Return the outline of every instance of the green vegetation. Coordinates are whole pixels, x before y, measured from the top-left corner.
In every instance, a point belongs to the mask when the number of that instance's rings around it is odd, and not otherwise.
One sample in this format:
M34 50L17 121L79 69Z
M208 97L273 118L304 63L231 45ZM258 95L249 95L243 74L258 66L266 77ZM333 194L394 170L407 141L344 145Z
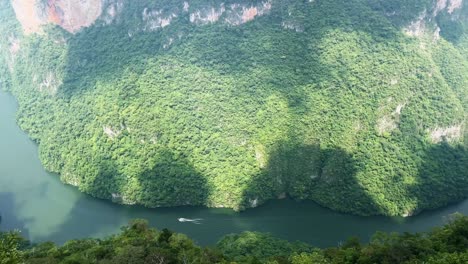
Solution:
M132 221L127 227L123 227L121 234L104 239L89 239L68 241L63 246L58 246L52 243L45 243L29 246L14 233L1 234L0 239L0 263L5 264L28 263L61 263L65 264L98 263L128 264L135 263L253 263L284 264L311 264L354 263L365 264L377 263L390 264L405 263L409 264L424 263L465 264L468 260L468 217L455 214L445 226L433 230L427 233L411 234L407 233L397 234L376 233L368 244L361 244L357 238L351 238L338 247L319 249L303 243L297 242L293 243L275 238L267 234L248 232L236 235L229 235L223 238L214 248L197 246L194 242L184 235L172 232L166 229L159 231L148 227L147 222L143 220Z
M22 253L19 249L22 244L24 240L17 232L13 232L5 233L0 232L0 264L14 264L22 262Z
M142 14L144 8L174 12L181 9L183 1L126 1L122 13L108 26L102 21L73 35L50 25L42 35L22 36L7 0L0 0L0 30L2 34L0 64L1 85L12 92L19 101L18 123L40 146L40 156L45 168L59 174L62 180L93 196L128 204L141 204L149 207L191 205L244 209L287 194L297 200L310 199L333 209L363 215L408 215L463 199L468 195L468 163L466 118L468 111L468 41L464 9L451 15L442 10L438 16L442 38L434 41L432 32L416 38L407 36L402 29L417 19L424 10L432 10L434 2L429 0L383 1L354 0L316 1L272 1L272 8L267 14L236 27L222 22L200 25L190 23L189 14L181 12L168 26L151 32L146 29ZM189 12L204 9L208 4L203 1L192 1ZM9 48L16 37L20 42L21 49L13 55ZM211 1L212 5L219 6L220 1Z

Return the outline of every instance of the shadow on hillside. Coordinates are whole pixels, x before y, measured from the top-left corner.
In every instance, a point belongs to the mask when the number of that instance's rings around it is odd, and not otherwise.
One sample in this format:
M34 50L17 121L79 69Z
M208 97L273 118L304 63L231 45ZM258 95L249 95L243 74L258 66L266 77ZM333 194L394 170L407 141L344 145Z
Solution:
M0 193L0 231L19 230L24 238L29 238L29 232L26 226L26 222L32 220L30 219L24 220L20 220L18 216L17 204L15 204L15 199L13 193Z
M144 21L142 19L144 9L153 6L158 10L166 11L184 7L184 1L180 0L166 2L128 1L119 16L111 25L101 25L103 21L98 21L96 25L86 28L69 38L67 42L68 48L63 84L58 95L66 99L92 89L98 82L107 83L120 78L127 71L138 74L144 71L147 60L157 58L161 51L171 38L175 39L178 33L185 35L190 29L186 26L188 19L188 15L173 20L179 27L180 33L170 27L151 32L145 31Z
M383 42L396 37L395 26L400 26L401 21L413 21L424 8L417 4L418 0L409 1L406 5L395 1L373 1L371 5L360 1L341 1L278 1L274 3L269 15L256 18L257 23L249 23L239 26L228 26L219 22L212 25L193 25L189 20L189 14L185 13L173 20L171 25L153 32L145 32L141 16L144 4L136 2L125 8L122 15L125 26L120 22L105 26L92 26L69 38L64 81L59 95L66 98L92 88L98 82L108 82L121 77L125 71L140 73L145 69L145 60L157 58L163 52L183 59L189 63L216 71L222 74L241 74L263 67L269 70L286 73L281 75L273 74L267 82L273 87L288 94L291 86L299 86L333 77L326 74L328 70L311 51L318 50L321 39L331 31L338 29L348 32L364 32L372 37L374 41ZM163 49L169 39L175 40L170 49ZM296 25L299 32L284 28L286 24L292 26ZM183 2L179 1L171 6L183 6ZM215 7L225 1L214 1ZM394 12L392 16L387 16L390 11ZM270 56L260 56L266 53Z
M59 91L58 96L65 98L69 98L75 95L79 95L87 90L92 90L97 82L105 83L120 78L126 70L137 73L142 72L145 59L156 56L160 40L149 34L135 36L134 38L129 38L126 31L118 28L118 26L109 26L107 27L92 27L84 30L71 38L68 42L67 62L65 68L65 75L62 87ZM146 36L148 40L142 39Z
M417 177L417 184L408 187L408 194L421 194L414 197L418 202L418 209L411 213L418 213L421 208L428 209L432 209L462 200L468 197L468 150L461 145L453 146L445 142L430 146L425 152L423 161L419 168L419 173Z
M287 195L296 200L311 199L322 205L342 212L366 214L375 214L381 210L358 182L355 176L358 169L352 156L346 151L340 148L322 149L319 144L292 144L288 142L281 142L275 146L270 156L267 166L262 173L255 177L244 192L243 206L250 207L255 204L260 204L269 199L283 198ZM269 193L264 193L264 190L269 190ZM335 193L331 190L341 190ZM265 198L259 201L259 197Z
M262 173L253 178L243 194L243 208L255 207L270 199L282 198L288 196L296 200L311 199L324 206L341 212L364 215L389 214L388 208L383 207L377 203L373 197L377 193L367 193L367 189L372 190L372 186L363 186L355 176L359 169L351 154L341 148L323 149L317 144L292 144L288 142L282 142L273 147L267 166ZM398 207L398 212L407 215L416 214L423 210L433 209L459 201L468 197L468 152L462 145L454 146L444 142L436 145L432 145L427 147L413 184L409 183L400 186L401 190L406 196L408 200L416 201L417 205L415 209L404 212L402 207ZM396 206L408 206L406 202L400 203L390 196L384 201ZM388 177L399 177L396 173ZM384 191L385 195L392 195ZM393 184L402 184L399 181Z
M112 203L108 200L120 203L132 203L136 202L150 208L161 207L194 205L204 205L210 194L210 188L206 182L205 178L192 167L189 162L182 157L177 157L171 150L163 149L153 158L149 168L136 179L129 178L127 183L121 180L122 174L119 170L119 166L110 160L101 161L101 171L93 181L96 184L88 183L81 186L79 190L105 200L97 200L92 197L83 195L75 204L62 224L52 233L41 239L57 241L62 243L71 238L85 238L115 230L119 227L125 225L128 220L129 210ZM108 180L111 176L116 180Z
M138 200L146 202L142 205L149 207L180 206L189 205L205 205L211 193L211 188L207 182L206 178L194 168L192 164L181 154L177 154L169 149L163 148L156 155L155 162L152 162L151 167L147 169L144 173L140 174L138 179L141 187L141 192L138 196Z

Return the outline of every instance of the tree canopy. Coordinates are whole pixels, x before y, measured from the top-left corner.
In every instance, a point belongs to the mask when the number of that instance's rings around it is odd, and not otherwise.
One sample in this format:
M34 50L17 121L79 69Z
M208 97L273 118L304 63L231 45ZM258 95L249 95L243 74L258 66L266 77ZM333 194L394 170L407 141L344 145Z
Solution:
M429 232L412 234L408 233L398 234L376 233L368 244L361 244L357 238L351 238L340 246L322 249L298 242L293 243L275 238L268 234L253 232L247 232L229 235L221 239L215 247L200 247L185 235L172 232L166 229L158 230L148 227L146 220L134 220L127 226L123 228L120 234L104 239L93 239L71 240L60 246L50 243L43 243L31 245L24 243L16 233L0 234L0 263L5 264L29 263L68 264L75 263L79 264L88 263L98 264L111 263L117 264L148 263L162 264L171 263L232 263L299 264L308 264L312 263L323 264L345 263L368 264L376 263L391 264L405 263L409 264L424 263L465 264L468 259L468 217L461 215L453 215L444 226L436 228Z

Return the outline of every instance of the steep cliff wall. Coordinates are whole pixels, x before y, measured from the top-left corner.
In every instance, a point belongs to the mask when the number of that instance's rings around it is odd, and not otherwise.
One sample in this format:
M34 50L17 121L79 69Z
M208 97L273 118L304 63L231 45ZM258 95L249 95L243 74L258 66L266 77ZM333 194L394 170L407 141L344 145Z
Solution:
M103 0L83 0L79 1L71 0L12 0L12 2L17 18L20 22L26 34L41 32L41 26L50 23L56 24L73 33L84 27L91 26L102 13Z
M69 0L11 0L17 17L21 24L26 34L41 32L41 26L51 23L58 25L70 32L74 33L84 27L88 27L97 21L99 17L107 24L112 23L117 15L122 12L128 2L121 0L83 0L79 1ZM188 14L191 23L199 25L221 22L231 25L239 25L251 21L257 17L267 14L271 9L273 4L280 4L270 0L250 2L246 1L240 1L236 3L227 3L219 1L203 4L194 5L188 0L179 3L180 7L175 10L164 10L164 8L144 8L140 15L144 23L142 30L151 31L168 26L175 18ZM440 28L434 24L435 18L441 13L447 13L451 15L458 16L457 12L463 7L463 0L434 0L430 6L421 13L418 17L405 27L405 32L411 36L421 36L430 29L438 39ZM303 31L302 26L295 19L288 10L289 15L282 23L283 28L298 31ZM315 1L308 1L312 4Z
M439 39L441 29L437 17L442 14L442 15L447 14L453 21L455 18L461 16L459 12L463 6L463 0L435 0L430 8L425 10L420 14L418 18L412 21L405 29L405 33L410 36L414 36L419 37L426 33L430 33L434 35L434 39Z
M19 20L26 34L41 32L41 27L50 23L58 25L73 34L82 28L92 25L103 14L102 19L108 24L112 23L114 19L125 7L125 2L120 0L84 0L80 1L68 0L11 0L18 20ZM167 10L159 9L145 8L141 13L141 17L145 23L143 30L151 31L168 26L173 19L185 14L189 13L190 21L195 24L207 24L217 22L222 18L222 22L232 25L239 25L251 21L257 17L266 14L271 8L271 0L254 3L233 3L228 5L222 2L216 4L210 3L199 5L195 8L191 8L190 1L185 1L180 3L180 8L167 12Z

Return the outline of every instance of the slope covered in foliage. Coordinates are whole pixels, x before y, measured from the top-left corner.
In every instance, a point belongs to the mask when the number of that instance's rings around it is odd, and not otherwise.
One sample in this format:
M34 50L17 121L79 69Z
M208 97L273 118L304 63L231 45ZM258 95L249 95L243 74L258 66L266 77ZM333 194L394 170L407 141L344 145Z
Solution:
M135 220L127 226L122 228L121 234L101 240L96 239L74 240L66 242L63 246L58 246L51 243L43 243L31 246L26 243L15 233L0 234L0 263L16 264L21 263L46 263L50 264L59 263L112 263L117 264L146 263L150 264L187 263L239 263L298 264L310 264L355 263L363 264L380 263L384 264L411 263L424 263L465 264L468 260L468 217L459 215L453 217L446 225L426 233L408 234L396 234L376 233L368 244L361 244L356 238L351 238L338 247L323 249L318 249L306 244L298 242L293 243L275 238L267 234L251 232L229 235L220 240L216 246L212 248L197 246L194 242L184 235L172 232L166 229L159 231L148 227L144 220Z
M332 209L359 214L407 215L462 199L468 195L468 163L466 121L468 106L467 3L452 12L447 9L438 10L436 0L411 0L371 1L367 0L301 1L276 0L268 1L190 1L189 8L181 1L108 1L108 5L123 4L114 18L106 14L92 26L73 35L58 27L48 26L43 34L23 35L8 0L1 0L1 39L0 81L3 88L12 92L19 101L18 123L40 146L40 157L46 168L59 174L62 180L93 196L128 204L141 204L149 207L187 205L201 205L242 209L256 206L267 200L288 195L296 199L311 199ZM204 13L237 6L235 4L267 6L265 13L245 23L225 23L222 14L218 21L197 20ZM171 17L170 21L163 25L157 16Z

